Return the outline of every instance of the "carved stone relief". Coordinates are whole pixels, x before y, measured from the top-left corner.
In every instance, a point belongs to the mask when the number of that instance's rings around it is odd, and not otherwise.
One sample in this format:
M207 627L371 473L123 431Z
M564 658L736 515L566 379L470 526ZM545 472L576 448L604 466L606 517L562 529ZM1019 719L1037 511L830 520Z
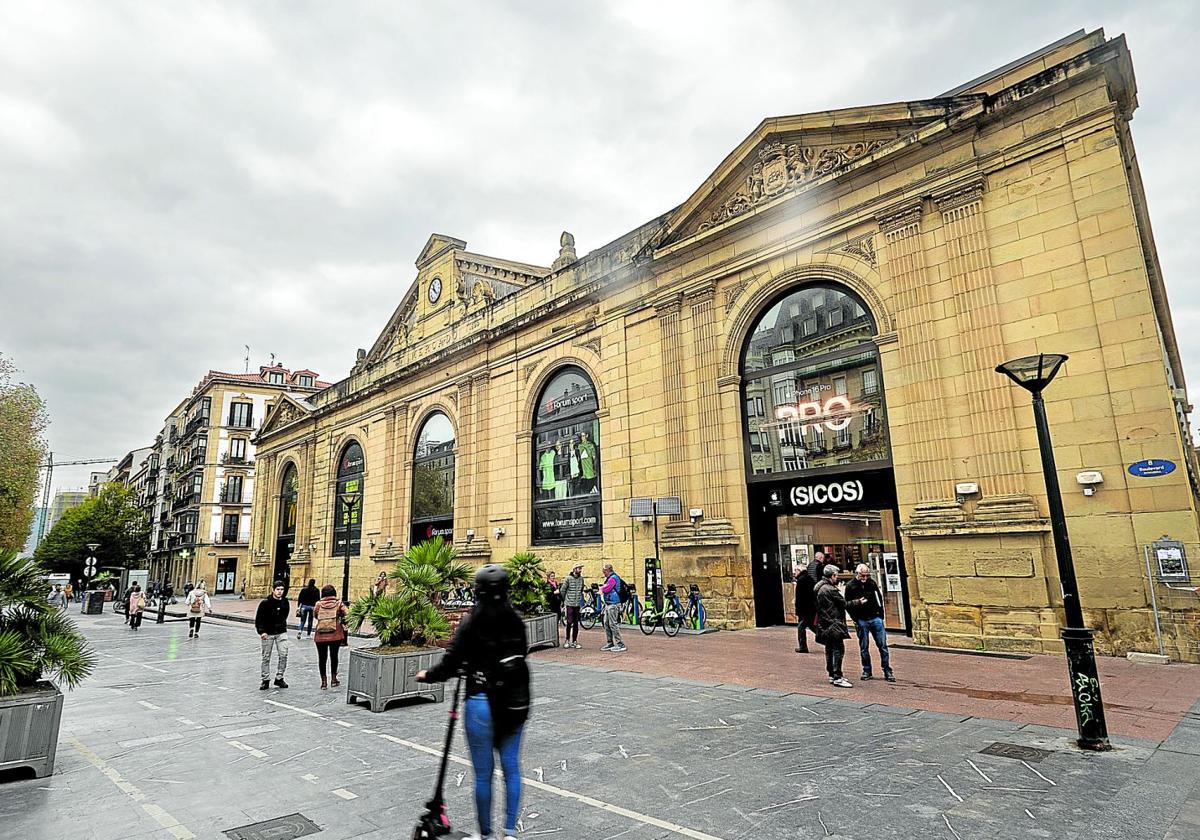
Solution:
M743 186L710 213L709 217L698 225L697 232L702 232L750 211L759 204L844 168L855 161L880 149L893 141L889 139L867 141L843 145L819 148L793 144L785 145L777 141L768 142L760 150Z

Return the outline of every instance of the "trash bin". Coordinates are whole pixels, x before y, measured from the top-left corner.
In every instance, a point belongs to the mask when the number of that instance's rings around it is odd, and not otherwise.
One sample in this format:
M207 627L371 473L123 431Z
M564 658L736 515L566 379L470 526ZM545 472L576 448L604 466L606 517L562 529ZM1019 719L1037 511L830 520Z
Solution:
M105 595L105 590L91 590L84 593L83 603L80 614L91 615L103 614Z

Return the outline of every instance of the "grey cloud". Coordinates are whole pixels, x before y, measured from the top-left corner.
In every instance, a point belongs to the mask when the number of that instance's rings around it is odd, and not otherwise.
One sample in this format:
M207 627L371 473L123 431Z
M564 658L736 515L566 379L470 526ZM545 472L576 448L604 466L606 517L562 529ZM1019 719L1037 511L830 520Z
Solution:
M166 412L211 368L241 369L244 343L252 345L255 365L270 353L334 379L346 374L358 346L369 346L414 275L412 260L433 230L464 237L475 250L537 263L553 259L561 229L574 231L583 253L685 200L730 150L766 116L932 96L1083 26L1128 34L1141 90L1134 132L1188 371L1200 372L1200 299L1193 279L1200 259L1191 240L1200 173L1187 145L1198 125L1189 45L1198 31L1192 4L1133 6L1119 3L1009 4L715 2L299 3L0 3L0 350L13 355L51 403L53 449L62 456L118 455L149 440ZM62 487L85 481L82 470L59 476Z

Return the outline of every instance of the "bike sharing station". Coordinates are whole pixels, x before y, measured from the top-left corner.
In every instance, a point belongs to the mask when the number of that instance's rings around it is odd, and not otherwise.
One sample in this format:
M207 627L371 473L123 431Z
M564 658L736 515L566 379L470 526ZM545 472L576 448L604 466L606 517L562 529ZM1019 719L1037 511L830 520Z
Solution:
M635 587L630 584L633 595L624 624L638 626L644 634L650 635L660 626L669 637L679 634L698 635L714 632L720 629L707 625L701 590L695 583L689 583L685 601L680 595L678 585L674 583L664 585L660 543L659 517L683 515L682 500L677 496L655 497L635 497L630 499L630 518L653 523L655 542L655 556L644 558L643 579L644 601L639 604Z

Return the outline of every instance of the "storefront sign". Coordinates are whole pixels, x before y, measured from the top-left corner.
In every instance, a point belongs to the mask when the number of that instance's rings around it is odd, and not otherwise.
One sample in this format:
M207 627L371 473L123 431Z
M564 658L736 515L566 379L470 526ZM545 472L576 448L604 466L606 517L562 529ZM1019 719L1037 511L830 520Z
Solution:
M1176 469L1176 465L1173 461L1161 459L1147 459L1130 464L1127 471L1132 475L1138 477L1157 477L1169 474Z
M860 480L848 480L847 481L815 484L798 485L791 488L789 496L792 505L799 508L809 506L861 501L865 496L864 486Z

